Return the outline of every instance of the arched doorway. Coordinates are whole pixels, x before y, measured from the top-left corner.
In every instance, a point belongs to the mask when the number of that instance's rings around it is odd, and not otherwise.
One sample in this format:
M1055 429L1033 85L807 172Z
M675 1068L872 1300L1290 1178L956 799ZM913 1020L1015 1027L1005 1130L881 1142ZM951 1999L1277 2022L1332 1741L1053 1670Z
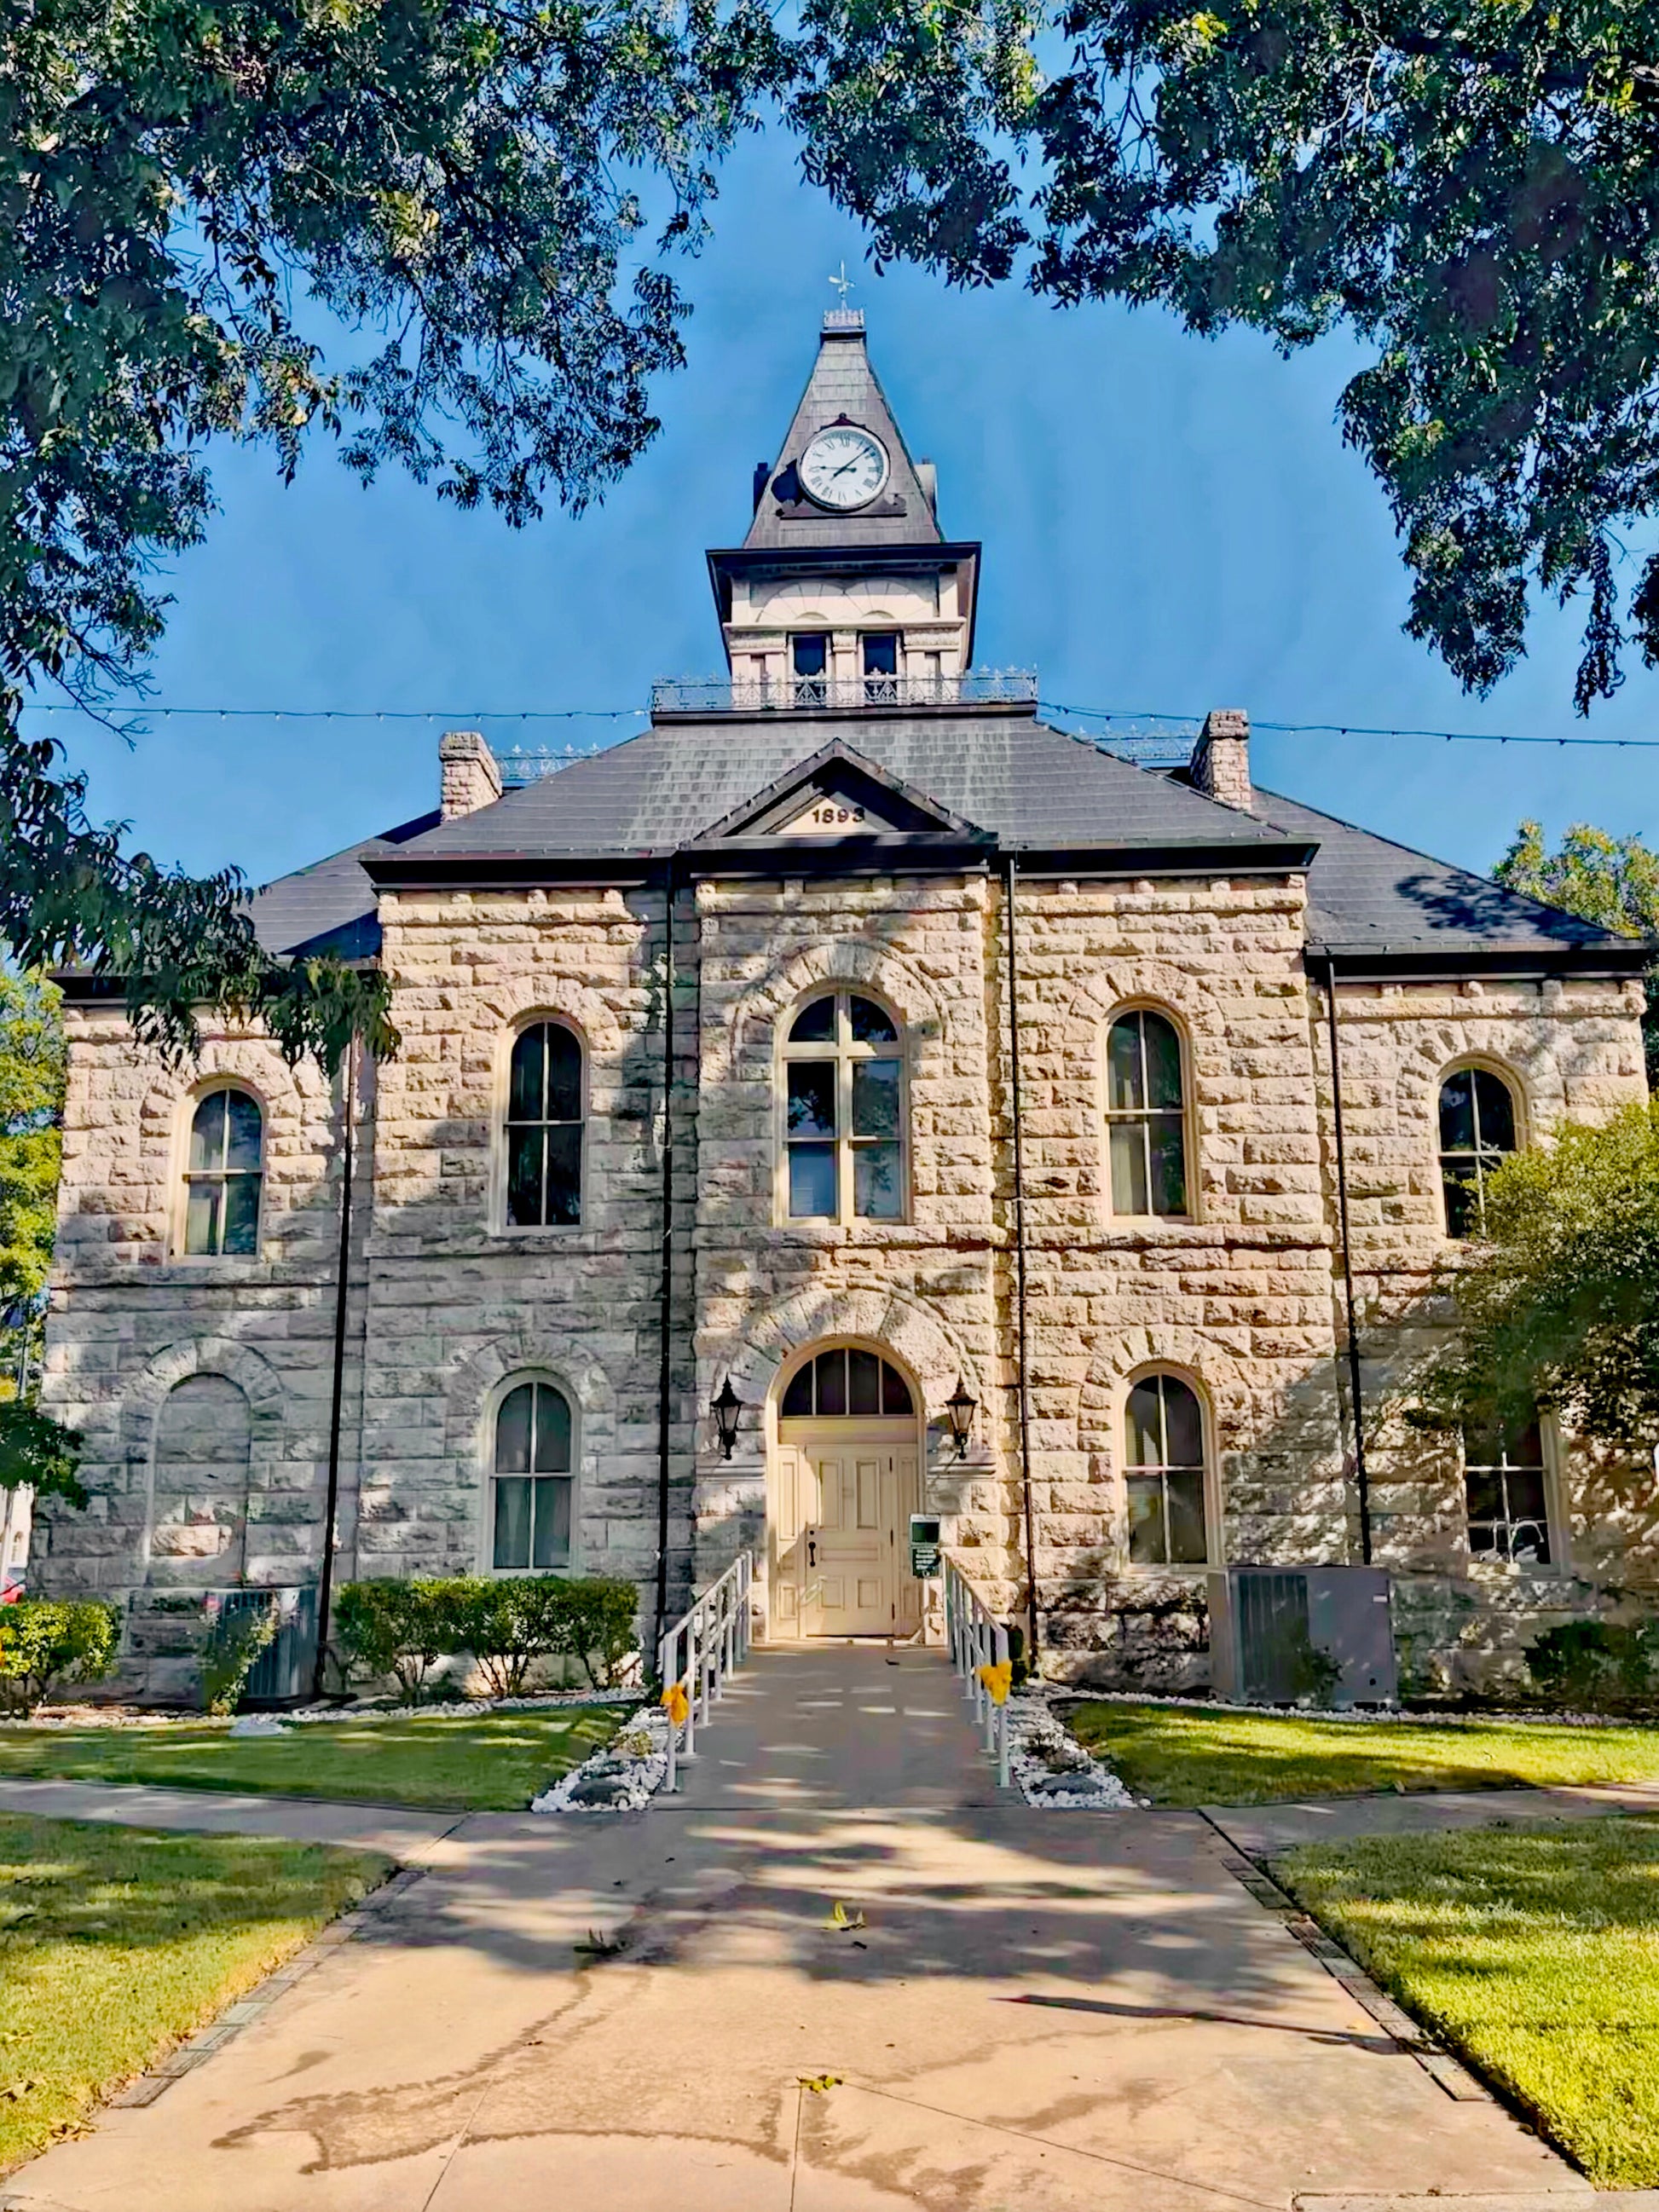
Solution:
M869 1635L910 1636L921 1626L921 1585L909 1573L908 1519L921 1507L921 1407L915 1388L892 1361L871 1346L846 1343L815 1347L783 1374L777 1396L768 1479L769 1632L782 1639Z

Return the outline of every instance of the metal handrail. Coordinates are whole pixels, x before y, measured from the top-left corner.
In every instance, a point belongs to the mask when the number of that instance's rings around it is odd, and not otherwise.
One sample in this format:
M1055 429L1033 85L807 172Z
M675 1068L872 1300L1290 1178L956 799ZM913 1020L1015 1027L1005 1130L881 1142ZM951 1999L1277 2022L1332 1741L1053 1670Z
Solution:
M1034 671L972 671L939 675L785 676L740 682L717 678L663 678L652 684L652 714L703 714L842 710L868 708L900 709L983 705L1036 705L1038 680Z
M1007 1705L992 1699L980 1675L981 1667L1006 1665L1011 1656L1007 1628L998 1622L960 1568L947 1555L944 1561L943 1584L947 1644L955 1670L965 1678L964 1686L976 1725L983 1725L985 1753L997 1759L999 1786L1010 1787Z
M696 1731L723 1695L727 1677L747 1659L752 1639L751 1606L753 1554L746 1550L660 1637L658 1647L658 1673L665 1693L678 1684L684 1688L688 1707L682 1724L669 1712L665 1791L677 1790L678 1763L696 1759Z

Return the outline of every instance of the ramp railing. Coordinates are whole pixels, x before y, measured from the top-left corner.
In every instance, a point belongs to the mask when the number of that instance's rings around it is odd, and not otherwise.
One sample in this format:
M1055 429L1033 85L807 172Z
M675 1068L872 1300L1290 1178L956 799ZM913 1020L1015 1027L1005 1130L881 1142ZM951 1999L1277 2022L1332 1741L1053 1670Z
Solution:
M1011 1657L1007 1629L998 1622L965 1575L947 1556L944 1563L943 1579L947 1644L954 1668L963 1678L975 1724L983 1727L985 1752L997 1760L999 1786L1010 1787L1006 1697Z
M677 1790L678 1763L696 1758L696 1729L709 1718L712 1707L723 1696L726 1680L747 1659L751 1642L752 1553L746 1551L660 1637L658 1648L658 1671L669 1714L666 1791ZM684 1698L684 1718L677 1718L672 1698L677 1688Z

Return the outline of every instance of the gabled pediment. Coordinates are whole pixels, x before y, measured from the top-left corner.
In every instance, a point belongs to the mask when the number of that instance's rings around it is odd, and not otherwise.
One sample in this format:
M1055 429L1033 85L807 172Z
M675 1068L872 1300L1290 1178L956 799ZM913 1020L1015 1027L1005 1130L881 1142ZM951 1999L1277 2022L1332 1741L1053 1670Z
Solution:
M810 839L929 835L957 839L982 836L980 830L838 739L809 760L793 764L784 775L702 832L702 842L755 838Z

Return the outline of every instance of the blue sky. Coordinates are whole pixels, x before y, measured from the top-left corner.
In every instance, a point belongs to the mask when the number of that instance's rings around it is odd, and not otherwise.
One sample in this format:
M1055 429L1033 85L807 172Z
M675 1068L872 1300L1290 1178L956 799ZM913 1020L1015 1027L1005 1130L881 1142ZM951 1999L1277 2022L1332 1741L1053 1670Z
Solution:
M192 706L443 709L448 721L154 720L134 750L60 714L46 723L90 773L92 811L131 819L137 843L200 870L234 862L262 881L431 805L440 730L514 708L639 708L655 675L714 672L721 659L702 553L746 528L753 463L774 453L810 367L830 276L844 256L868 319L872 355L914 453L937 462L946 532L986 544L978 654L981 665L1036 668L1044 698L1087 707L1182 713L1243 705L1257 720L1652 738L1659 678L1635 669L1619 699L1579 723L1571 708L1577 624L1553 611L1537 625L1529 660L1486 702L1467 700L1437 662L1401 633L1407 587L1382 495L1334 427L1335 398L1359 356L1335 342L1285 363L1253 337L1201 343L1158 315L1104 308L1058 312L1015 289L962 295L913 270L868 271L857 232L796 175L787 140L749 143L729 168L712 246L684 274L696 301L687 371L659 387L664 434L600 509L513 532L487 514L459 515L399 477L364 491L319 441L286 489L264 454L228 453L215 466L220 512L206 546L177 565L169 632L154 665L157 702ZM1258 732L1257 781L1465 865L1488 868L1523 814L1659 836L1659 754ZM493 742L605 743L641 725L627 720L532 726L483 719Z

